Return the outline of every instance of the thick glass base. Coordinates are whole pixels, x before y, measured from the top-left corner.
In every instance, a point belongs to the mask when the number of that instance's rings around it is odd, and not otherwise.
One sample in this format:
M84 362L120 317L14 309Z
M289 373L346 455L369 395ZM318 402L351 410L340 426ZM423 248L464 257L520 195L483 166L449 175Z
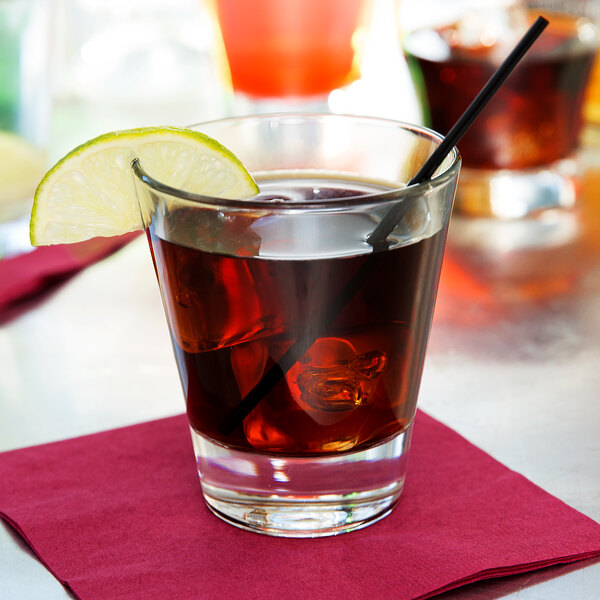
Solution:
M290 537L316 537L334 535L362 528L375 522L386 516L396 504L403 488L411 428L369 449L332 456L289 457L237 451L215 443L191 430L204 497L210 509L219 517L236 526L268 535Z
M575 204L581 180L580 166L576 156L558 161L548 166L523 170L487 170L467 168L462 168L455 204L455 211L463 215L509 219L521 218L550 209L571 209Z

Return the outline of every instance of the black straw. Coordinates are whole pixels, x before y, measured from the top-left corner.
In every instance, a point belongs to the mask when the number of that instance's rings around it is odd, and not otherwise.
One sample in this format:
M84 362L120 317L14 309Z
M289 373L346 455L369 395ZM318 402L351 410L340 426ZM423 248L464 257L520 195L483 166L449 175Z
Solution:
M227 417L220 427L221 433L227 435L244 420L253 409L284 377L286 372L292 367L322 334L327 325L337 316L348 302L366 281L371 272L370 261L365 261L348 282L321 314L289 348L275 365L268 370L254 387ZM409 185L421 183L431 178L448 153L458 142L481 111L493 96L548 24L547 20L540 16L531 27L483 88L415 176L410 180ZM375 250L387 246L386 239L395 228L407 209L408 202L400 202L388 212L367 239Z

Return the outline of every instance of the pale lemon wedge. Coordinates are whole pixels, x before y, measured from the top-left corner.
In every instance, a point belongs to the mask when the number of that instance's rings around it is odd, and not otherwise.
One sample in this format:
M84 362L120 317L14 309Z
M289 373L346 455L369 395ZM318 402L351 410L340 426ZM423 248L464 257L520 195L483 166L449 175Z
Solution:
M132 161L137 157L146 173L162 183L188 192L222 198L251 198L258 193L257 185L239 160L227 149L213 139L195 130L170 127L156 127L119 131L99 136L76 148L59 161L43 178L36 191L31 215L30 232L32 245L44 245L76 242L100 236L107 237L144 229L131 168Z
M44 153L21 137L10 132L0 131L0 221L9 220L21 215L25 215L30 209L36 187L42 178L47 168L46 158Z

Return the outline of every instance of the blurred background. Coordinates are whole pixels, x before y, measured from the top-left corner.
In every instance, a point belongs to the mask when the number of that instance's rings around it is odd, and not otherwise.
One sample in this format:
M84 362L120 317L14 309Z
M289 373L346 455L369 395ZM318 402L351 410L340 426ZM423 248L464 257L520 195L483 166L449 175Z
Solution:
M361 8L360 31L354 31L355 20L344 34L349 48L361 36L361 54L353 58L353 76L347 78L350 83L313 98L284 96L257 101L234 90L216 6L233 14L233 24L257 40L256 25L245 21L239 10L254 3L201 0L123 0L115 3L101 0L0 0L0 256L13 255L17 241L23 238L24 218L30 210L33 192L45 170L74 147L99 134L114 130L155 125L183 126L240 113L271 110L328 110L386 115L415 122L421 116L402 54L395 20L396 0L378 0L373 3L356 0ZM305 3L289 0L281 4L284 20L289 22L294 11L306 14ZM335 22L344 11L344 3L334 2L325 18ZM270 76L273 64L250 71L250 77ZM265 2L262 9L269 11L279 3ZM273 23L273 28L281 31L282 20ZM313 20L324 22L318 11ZM232 39L241 39L236 31Z
M586 191L597 189L587 174L596 163L600 123L600 65L597 58L600 0L252 0L119 0L0 0L0 256L8 257L30 249L27 239L28 216L35 188L45 170L74 147L99 134L114 130L156 125L183 126L235 114L281 111L327 111L372 115L425 124L445 134L537 14L552 15L551 26L459 145L464 160L452 231L457 251L479 271L500 274L502 284L564 265L561 282L580 262L582 212L596 197L581 203Z
M326 110L377 115L433 125L447 124L427 122L429 113L420 75L409 71L402 40L416 30L441 27L462 19L463 35L468 25L478 36L477 27L485 28L485 35L501 36L499 22L514 33L498 46L502 53L514 40L519 27L497 16L505 12L507 0L420 0L355 0L309 3L296 0L245 2L237 0L124 0L115 3L99 0L0 0L0 131L14 132L44 153L46 167L75 146L98 134L117 129L159 124L186 125L234 114L272 110ZM282 70L289 75L299 68L321 72L323 81L330 75L332 89L320 88L312 94L307 80L294 87L268 87L268 80L278 78L278 66L267 57L281 55ZM322 39L341 40L313 50L318 58L311 64L310 54L286 55L281 46L269 46L269 27L285 40L309 33ZM352 46L352 73L334 72L345 67L324 60L343 50L344 35ZM555 2L549 10L569 11L571 5L584 6L591 21L598 19L599 1ZM597 100L588 103L585 114L589 121L600 122ZM307 21L305 33L300 32L304 14L314 14L313 22ZM485 15L492 27L473 19L472 14ZM430 35L425 42L435 53L436 41ZM248 45L254 40L262 43L262 49ZM348 22L346 31L341 30L344 17ZM341 31L333 32L332 22Z
M472 36L496 36L497 55L505 51L520 31L515 19L507 20L507 0L351 0L331 2L208 0L122 0L116 3L99 0L0 0L0 131L15 133L42 152L47 167L72 148L98 134L117 129L159 124L186 125L233 114L279 110L326 110L377 115L442 127L448 123L431 121L423 80L415 55L402 43L417 30L432 30L460 21L464 44L472 46ZM293 56L270 38L269 27L289 46L293 36L310 35L330 40L329 45L299 51ZM599 1L549 2L539 4L545 10L571 11L574 5L593 22L599 20ZM600 123L599 92L586 104L585 117L590 122ZM308 79L290 84L295 73L301 79L301 69L321 74L321 88L314 88ZM342 56L344 40L352 54L352 72L344 73L342 63L336 64L336 51ZM430 35L422 39L431 52L440 51L440 40ZM39 159L32 168L32 180L39 178ZM288 79L278 84L279 67ZM0 187L5 205L10 192ZM280 56L280 66L268 57ZM599 89L598 77L589 86ZM457 101L457 111L465 108ZM303 16L313 14L312 22Z
M98 134L117 129L159 124L186 125L246 111L235 104L231 80L213 5L205 0L122 0L116 3L97 0L2 0L0 4L3 32L0 50L2 58L2 115L11 101L22 114L18 119L0 121L0 129L15 129L24 137L47 150L50 163L76 145ZM401 53L395 19L395 0L377 0L369 19L365 51L362 56L360 82L331 96L330 109L337 111L368 112L414 120L420 115ZM300 104L291 102L290 107L303 109Z

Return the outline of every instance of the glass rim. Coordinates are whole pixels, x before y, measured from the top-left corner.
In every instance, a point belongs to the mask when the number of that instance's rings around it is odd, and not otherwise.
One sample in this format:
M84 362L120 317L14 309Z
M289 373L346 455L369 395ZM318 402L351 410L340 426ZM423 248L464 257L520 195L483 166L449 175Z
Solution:
M448 153L453 159L443 170L424 182L370 193L344 197L292 202L281 200L259 200L256 196L248 199L224 198L189 192L163 183L148 174L137 157L132 160L131 165L135 177L156 192L166 194L179 200L196 204L206 204L237 209L262 209L291 211L302 209L317 209L378 204L400 199L406 196L414 196L424 190L443 185L453 177L453 173L460 167L461 158L458 150L455 145ZM268 113L253 115L243 115L210 120L193 124L187 127L202 132L201 127L240 122L296 119L309 120L315 122L319 120L343 120L393 126L410 132L418 136L426 137L440 144L444 138L442 134L424 126L388 118L334 113ZM269 173L269 170L261 170L260 174ZM307 168L306 172L317 172Z

